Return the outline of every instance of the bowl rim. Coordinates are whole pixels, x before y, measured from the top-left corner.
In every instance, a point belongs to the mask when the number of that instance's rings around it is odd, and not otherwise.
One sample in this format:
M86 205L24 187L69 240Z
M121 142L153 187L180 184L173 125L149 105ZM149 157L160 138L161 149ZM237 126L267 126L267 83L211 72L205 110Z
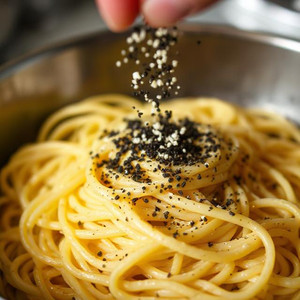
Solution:
M191 23L183 23L179 24L179 29L185 32L191 33L212 34L231 37L255 42L272 46L300 53L300 41L291 38L264 32L250 31L236 28L235 26L215 24L197 23L189 22ZM30 64L33 62L60 52L72 47L86 44L91 41L106 37L109 38L113 35L125 36L127 32L117 33L113 33L106 29L78 36L54 43L53 44L37 48L6 62L0 66L0 80L4 79L22 67Z

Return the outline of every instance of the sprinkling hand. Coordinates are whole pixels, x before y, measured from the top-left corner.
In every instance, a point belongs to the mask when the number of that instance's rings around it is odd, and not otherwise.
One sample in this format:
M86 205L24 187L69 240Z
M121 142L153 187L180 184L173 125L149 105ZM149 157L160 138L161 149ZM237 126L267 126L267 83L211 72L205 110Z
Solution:
M189 15L201 11L218 0L96 0L98 7L103 18L112 31L120 31L125 29L131 25L139 14L143 15L143 16L149 25L155 27L161 27L173 25L178 21Z

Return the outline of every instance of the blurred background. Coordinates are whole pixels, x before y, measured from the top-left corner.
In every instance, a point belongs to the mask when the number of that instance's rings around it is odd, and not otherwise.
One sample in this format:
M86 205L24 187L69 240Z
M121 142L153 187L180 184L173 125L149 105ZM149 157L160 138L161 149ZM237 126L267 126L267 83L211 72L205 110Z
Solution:
M58 42L98 31L106 28L97 11L94 0L0 0L0 64L27 53L33 50L48 46ZM300 0L223 0L201 14L188 18L188 22L198 22L230 25L236 27L247 30L265 32L271 33L300 40Z

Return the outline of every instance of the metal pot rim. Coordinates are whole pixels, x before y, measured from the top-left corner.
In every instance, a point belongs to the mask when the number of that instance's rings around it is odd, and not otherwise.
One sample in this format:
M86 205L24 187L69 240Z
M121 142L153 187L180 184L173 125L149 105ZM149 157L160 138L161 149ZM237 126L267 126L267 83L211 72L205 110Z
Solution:
M266 33L247 31L226 25L191 23L180 23L179 28L185 32L207 34L226 36L230 36L232 37L269 45L289 50L300 53L300 41L278 35ZM54 44L36 49L9 61L0 66L0 80L6 78L12 73L35 60L50 56L63 50L72 47L85 44L90 41L98 39L101 36L109 36L114 34L107 30L101 30L96 32L54 43ZM118 35L125 35L123 33Z

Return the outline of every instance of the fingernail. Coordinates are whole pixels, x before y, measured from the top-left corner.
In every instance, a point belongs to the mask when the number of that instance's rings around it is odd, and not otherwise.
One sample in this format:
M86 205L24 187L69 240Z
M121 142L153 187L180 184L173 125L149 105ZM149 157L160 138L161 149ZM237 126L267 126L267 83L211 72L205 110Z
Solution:
M142 10L143 8L143 13L148 23L153 26L166 26L174 24L185 16L188 15L191 9L190 1L184 0L146 0L143 5Z

